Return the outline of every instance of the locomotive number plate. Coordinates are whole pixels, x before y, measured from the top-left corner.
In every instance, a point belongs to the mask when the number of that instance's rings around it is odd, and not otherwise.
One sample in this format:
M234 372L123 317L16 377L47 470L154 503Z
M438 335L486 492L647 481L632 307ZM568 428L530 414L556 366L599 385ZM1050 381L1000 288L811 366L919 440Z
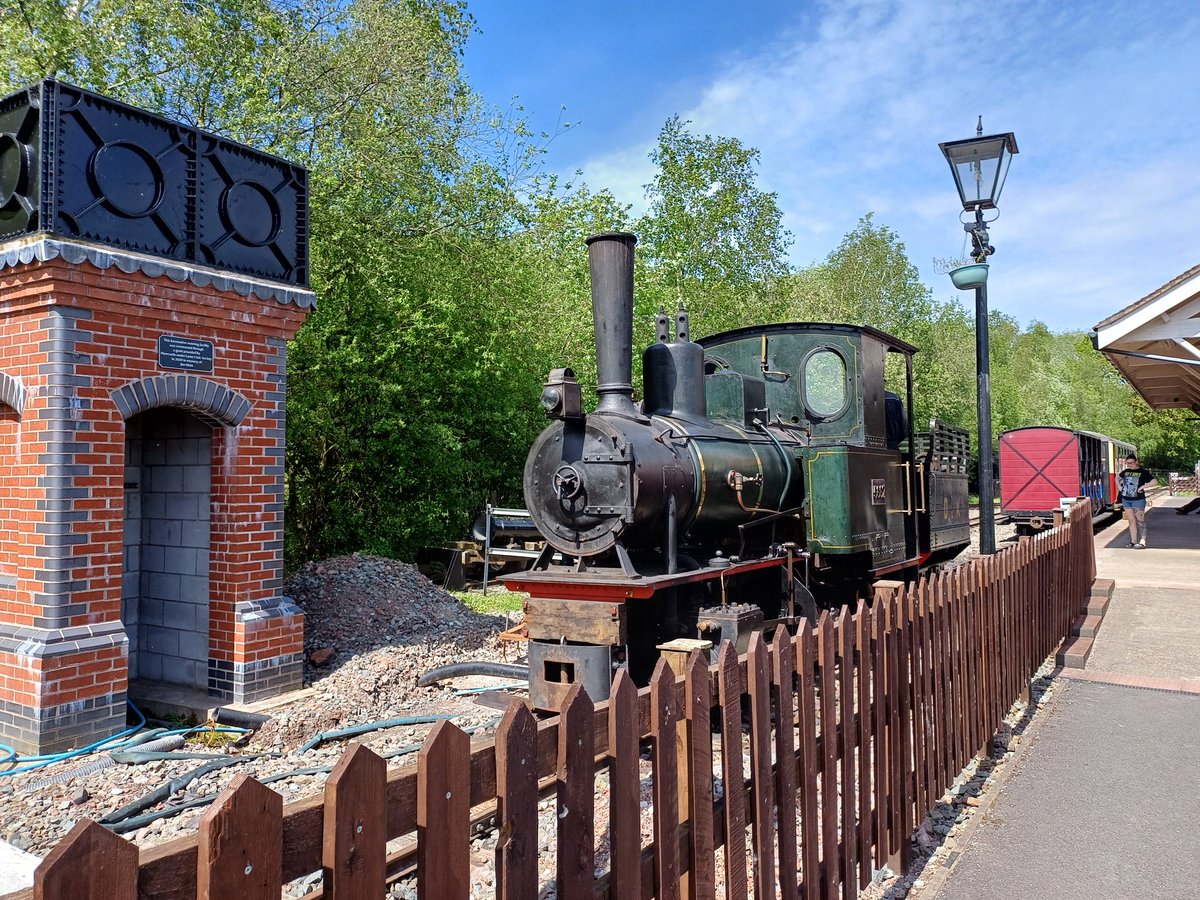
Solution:
M871 496L873 505L886 505L886 500L885 479L871 479Z

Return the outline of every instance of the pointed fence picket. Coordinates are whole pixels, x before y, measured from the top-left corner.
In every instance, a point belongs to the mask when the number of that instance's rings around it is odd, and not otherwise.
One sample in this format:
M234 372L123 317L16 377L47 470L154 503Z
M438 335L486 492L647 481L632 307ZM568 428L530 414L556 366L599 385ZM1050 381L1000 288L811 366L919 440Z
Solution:
M436 725L414 765L388 772L383 760L362 745L349 748L320 794L284 807L280 795L244 775L234 778L202 820L198 834L143 851L92 821L79 822L37 868L34 888L0 900L278 899L285 883L323 871L315 900L384 896L389 881L410 879L421 898L464 900L474 892L471 847L473 825L495 832L494 896L507 900L534 896L553 883L560 898L684 898L688 899L853 898L881 866L906 867L912 834L971 758L987 748L1009 707L1027 692L1031 677L1064 638L1084 606L1095 572L1089 505L1074 505L1062 527L909 586L891 583L866 604L802 624L794 637L779 628L769 643L757 634L742 658L725 642L712 667L697 651L680 674L661 661L648 687L639 691L624 672L617 673L609 701L595 706L578 685L569 692L562 716L539 721L518 701L508 709L493 739L474 742L449 721ZM539 809L555 818L553 854L539 868ZM641 808L648 750L649 812ZM598 776L608 778L607 800L595 789ZM399 838L401 847L387 856L386 844Z
M386 782L386 762L364 745L356 745L344 754L325 784L325 808L331 813L324 822L323 865L324 892L330 900L353 900L370 895L371 890L386 879L386 809L375 799L382 796Z

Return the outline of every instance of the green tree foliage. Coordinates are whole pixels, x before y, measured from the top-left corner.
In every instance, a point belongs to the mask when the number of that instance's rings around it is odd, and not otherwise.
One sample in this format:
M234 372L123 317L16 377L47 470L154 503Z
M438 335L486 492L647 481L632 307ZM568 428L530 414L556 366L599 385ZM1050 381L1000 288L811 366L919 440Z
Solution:
M682 305L688 309L697 333L711 333L760 320L774 290L774 282L788 272L786 253L790 241L775 194L761 190L757 183L758 151L730 137L692 134L677 115L664 124L650 158L658 170L646 188L649 210L635 225L639 238L639 315L648 322L660 306L669 312Z
M907 258L904 245L889 227L875 224L873 214L866 214L823 263L803 271L793 282L792 302L797 314L813 321L845 321L872 325L913 343L922 342L931 326L936 306L928 289L921 283L917 269Z
M532 434L544 344L520 340L537 287L537 268L512 238L531 217L516 191L536 155L536 143L519 124L483 107L459 75L459 59L471 25L463 4L441 0L214 0L186 4L141 2L65 4L53 0L24 0L0 22L9 52L4 79L11 88L49 73L271 151L311 167L312 283L320 302L290 349L287 544L293 561L357 549L408 555L422 543L458 536L490 493L519 491L520 464Z
M596 376L590 284L585 238L596 233L631 229L629 208L606 191L593 192L585 185L561 185L555 176L538 179L530 195L528 215L523 228L512 236L509 245L520 262L525 279L525 291L517 301L522 310L513 337L522 342L541 366L529 387L536 388L529 401L535 405L542 378L553 368L571 367L587 392L594 391Z

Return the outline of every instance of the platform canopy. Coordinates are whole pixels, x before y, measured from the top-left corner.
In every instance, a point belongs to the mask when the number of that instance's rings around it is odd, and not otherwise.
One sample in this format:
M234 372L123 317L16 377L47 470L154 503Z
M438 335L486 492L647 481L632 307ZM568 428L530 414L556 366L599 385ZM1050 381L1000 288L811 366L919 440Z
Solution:
M1200 412L1200 265L1196 265L1141 299L1110 316L1096 325L1091 334L1095 348L1103 353L1153 409L1186 408Z

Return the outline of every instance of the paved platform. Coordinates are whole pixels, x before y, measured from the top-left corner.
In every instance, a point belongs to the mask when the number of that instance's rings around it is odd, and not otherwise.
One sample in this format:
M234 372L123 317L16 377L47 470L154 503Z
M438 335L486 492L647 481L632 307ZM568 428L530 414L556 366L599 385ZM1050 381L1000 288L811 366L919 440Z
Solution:
M1173 511L1187 500L1160 496L1148 513L1148 550L1131 550L1123 521L1096 535L1098 578L1112 578L1117 585L1085 669L1061 671L1055 699L937 893L937 900L982 900L1043 897L1058 900L1143 900L1193 895L1200 819L1200 622L1200 515L1178 516Z

